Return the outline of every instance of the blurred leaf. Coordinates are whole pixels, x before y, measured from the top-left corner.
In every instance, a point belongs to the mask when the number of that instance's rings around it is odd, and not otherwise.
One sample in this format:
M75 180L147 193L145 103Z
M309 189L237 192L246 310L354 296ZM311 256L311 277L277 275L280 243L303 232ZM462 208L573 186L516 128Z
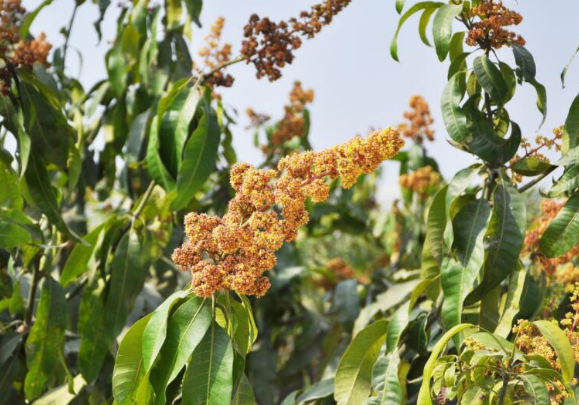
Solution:
M112 389L115 400L118 405L148 403L152 393L148 379L148 375L143 363L143 347L142 340L145 327L153 314L149 314L135 323L128 331L125 335L119 346L116 357L112 378Z
M529 156L531 157L524 158L517 161L512 167L513 170L518 173L527 176L536 176L544 172L552 167L549 163L539 159L537 157Z
M579 145L579 94L573 101L568 114L567 118L565 122L565 127L569 137L569 147L572 149Z
M355 336L341 358L336 371L334 390L334 398L339 405L358 405L368 398L371 392L372 373L372 369L379 355L380 347L384 344L388 326L388 322L384 320L380 320L373 323L362 330Z
M396 352L380 358L376 363L373 369L373 389L377 394L363 403L365 405L404 405L404 398L402 384L406 384L405 380L401 383L399 377L400 357Z
M64 291L61 286L48 275L45 275L39 303L36 312L36 318L26 342L26 361L28 369L24 384L24 391L28 400L36 399L42 394L50 378L54 373L59 364L59 357L64 349L64 334L67 323L67 309Z
M435 17L433 23L433 36L436 52L440 61L444 61L448 55L449 47L452 35L452 26L455 18L462 12L463 6L462 4L446 4L440 8Z
M2 221L0 224L0 248L9 249L25 244L31 241L31 236L27 230L18 225L8 222Z
M83 238L88 244L77 244L72 251L67 260L62 271L60 279L60 283L65 287L70 283L86 272L89 261L95 250L102 241L104 234L104 223L94 229Z
M572 191L579 188L579 165L569 168L557 181L553 186L549 192L549 197L559 197L564 193Z
M575 52L574 52L569 61L561 73L561 80L563 88L565 88L565 81L567 72L577 54L578 52L579 54L579 46Z
M121 46L121 42L117 40L117 43L106 53L106 65L109 78L110 88L116 98L121 99L125 93L127 69Z
M296 402L300 403L305 402L309 402L315 400L322 399L328 397L333 394L334 390L334 378L330 378L318 382L314 384L307 389L301 394L297 397Z
M0 183L2 186L0 189L0 207L8 207L17 209L21 209L23 204L22 197L20 194L18 186L18 176L6 161L0 158Z
M358 284L356 279L351 280L345 280L338 283L335 289L334 296L333 309L336 314L337 312L338 322L344 323L353 322L357 317L360 311L359 304L359 299L357 291Z
M401 14L403 10L405 2L405 0L396 0L395 7L398 14Z
M102 38L102 36L101 25L103 20L106 12L111 3L111 0L93 0L93 4L94 3L98 4L99 12L99 17L96 22L95 20L94 26L97 32L99 42Z
M203 0L184 0L189 15L193 22L199 27L201 27L200 16L200 12L201 14L203 4Z
M534 398L535 404L547 404L551 402L550 395L548 390L545 384L539 377L532 375L522 375L521 378L524 384L526 389L533 398Z
M426 30L430 21L431 17L438 8L428 8L424 10L420 18L419 25L419 35L423 43L428 46L431 46L430 42L429 42Z
M558 257L565 254L579 242L579 191L576 191L567 201L564 206L550 223L546 230L541 237L540 246L541 251L549 258Z
M250 382L245 374L243 374L238 385L233 399L231 403L233 405L257 405L253 389Z
M183 378L182 391L183 405L198 405L202 404L213 405L230 405L233 386L232 374L233 370L233 350L228 334L216 322L212 322L207 332L199 344L195 349L188 364Z
M165 392L167 385L175 379L185 365L210 326L212 321L212 316L209 302L205 299L193 297L182 304L170 317L166 337L159 355L159 359L151 371L151 380L156 396L154 404L165 405Z
M516 272L515 270L509 277L509 283L507 296L505 305L500 322L495 331L496 334L502 337L507 338L512 331L513 323L521 308L523 292L525 287L525 281L527 277L527 273L525 267L519 262Z
M78 394L87 384L82 375L75 376L72 382L72 386L73 392L70 392L70 386L67 384L63 385L52 390L47 393L33 402L32 405L66 405L70 403L78 397Z

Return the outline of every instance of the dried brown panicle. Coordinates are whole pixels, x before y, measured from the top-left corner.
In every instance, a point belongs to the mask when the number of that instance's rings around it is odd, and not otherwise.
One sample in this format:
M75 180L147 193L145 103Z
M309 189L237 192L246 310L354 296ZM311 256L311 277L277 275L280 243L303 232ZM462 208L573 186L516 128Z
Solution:
M504 27L521 24L522 16L518 13L507 8L503 4L501 0L485 0L477 7L473 7L470 11L470 17L479 19L480 20L472 23L466 39L466 43L471 46L479 46L484 49L498 49L505 45L515 44L524 45L525 41L523 37L515 33L504 28Z
M244 29L244 35L247 39L242 42L242 53L247 59L247 63L253 63L257 69L256 76L260 78L266 76L272 81L281 78L281 69L287 64L291 64L294 58L293 52L302 46L302 37L309 39L314 37L325 26L331 23L333 17L343 10L352 0L327 0L323 3L312 6L309 12L301 12L299 18L292 18L287 21L275 22L266 17L261 18L257 15L253 14Z

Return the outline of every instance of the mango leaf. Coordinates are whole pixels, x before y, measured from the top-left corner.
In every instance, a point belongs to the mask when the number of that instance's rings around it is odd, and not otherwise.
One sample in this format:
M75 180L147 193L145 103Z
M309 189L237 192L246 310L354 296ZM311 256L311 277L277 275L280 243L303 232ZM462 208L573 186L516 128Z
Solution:
M403 10L405 2L405 0L396 0L395 7L398 14L401 14Z
M503 77L499 69L485 54L474 59L473 65L473 69L478 81L486 92L489 93L492 99L499 107L503 107L508 99L509 91L508 86Z
M441 102L442 113L444 122L447 130L452 140L459 143L463 142L470 137L470 132L467 123L467 117L465 113L459 105L463 95L460 86L460 81L464 76L464 72L459 72L452 76L449 80L443 91Z
M6 207L18 209L21 209L23 204L22 197L19 191L18 184L18 176L10 166L10 162L5 162L0 156L0 183L2 186L0 189L0 207Z
M160 351L166 338L169 316L174 307L179 304L185 298L189 295L189 292L182 290L174 293L170 296L153 312L149 322L144 326L144 330L142 334L142 348L143 366L146 372L150 370Z
M452 35L452 25L455 18L462 12L463 6L462 4L446 4L440 8L435 16L433 23L433 37L437 55L440 61L444 61L448 55L449 47Z
M107 53L105 58L111 91L117 99L121 99L125 92L126 87L127 67L121 45L121 41L117 40L115 44ZM118 38L121 38L122 32L121 30Z
M428 8L424 10L420 18L419 23L419 35L423 43L428 46L432 46L431 45L428 39L427 32L427 28L430 21L431 17L438 8L431 7L433 8Z
M185 5L187 9L188 14L190 18L198 27L202 27L200 20L200 14L202 10L203 2L203 0L185 0Z
M338 315L338 322L344 323L353 322L357 317L360 311L359 304L359 297L357 291L357 287L358 285L357 280L344 280L337 284L334 294L333 309Z
M404 405L404 390L401 384L406 384L405 380L401 383L399 378L400 358L399 354L395 352L380 358L376 363L373 369L373 389L377 394L363 403L363 405Z
M90 382L97 378L112 340L109 335L105 321L104 300L104 283L92 289L90 285L83 287L83 293L81 302L78 328L81 339L78 360L78 367L87 382Z
M128 330L120 344L117 353L112 378L112 389L115 400L118 405L143 403L147 403L151 393L151 389L146 387L150 385L148 381L148 374L144 366L142 338L145 328L153 314L149 314L138 321Z
M155 404L165 404L165 392L168 384L175 379L187 362L191 355L210 327L212 320L211 308L206 299L193 297L179 306L169 319L167 334L157 361L151 372L151 380L155 393Z
M520 252L523 245L526 227L526 207L523 197L518 191L501 179L493 194L493 211L485 242L486 255L484 265L483 277L479 284L472 292L466 300L468 306L481 299L485 294L501 284L517 267Z
M569 140L569 147L572 149L579 145L579 94L573 101L571 106L565 123L565 127L568 134Z
M231 401L233 385L233 348L229 337L224 329L219 326L216 322L212 322L211 326L199 344L195 349L187 366L182 385L182 391L183 405L229 405Z
M33 402L32 405L66 405L72 402L84 388L87 384L82 375L79 374L72 380L70 384L66 384L56 388L48 392L44 395Z
M358 405L368 398L371 392L372 373L372 369L379 355L380 348L384 343L387 331L388 322L384 320L379 320L368 326L359 332L354 338L346 350L341 358L336 371L334 390L334 398L339 405Z
M330 378L321 381L314 384L297 397L296 402L299 403L305 403L316 400L321 399L328 397L333 394L334 388L334 378Z
M42 393L48 382L59 366L59 357L64 349L64 334L67 323L67 306L64 291L61 286L48 275L45 275L39 303L36 312L36 318L26 342L26 361L28 369L24 384L24 390L27 400L37 399Z
M540 127L544 124L547 114L547 95L546 88L541 84L535 80L529 83L536 89L537 95L537 99L536 104L538 109L542 114L543 117L541 122Z
M183 158L177 177L177 194L171 205L172 210L177 210L182 208L188 204L195 194L203 185L211 173L214 169L216 163L221 131L214 111L207 103L204 107L204 114L200 121L198 126L185 146Z
M390 46L390 52L391 56L394 60L399 61L397 47L397 38L400 31L402 27L406 20L419 11L432 8L436 9L444 5L444 3L432 1L426 1L417 3L408 10L402 16L400 20Z
M468 150L493 166L498 167L509 161L515 154L521 142L521 133L520 128L516 123L511 121L512 133L508 139L504 139L497 134L487 119L481 115L476 114L470 126L470 130L472 133L472 137L467 144Z
M524 81L529 83L535 87L537 94L537 106L539 110L543 115L542 125L546 119L547 107L546 91L543 85L536 81L536 65L532 55L524 46L516 44L512 44L512 47L516 63L519 69L519 75Z
M532 323L539 329L539 330L553 348L557 354L561 368L561 374L565 383L569 384L573 378L574 375L575 361L572 348L567 336L557 325L547 320L539 320Z
M74 248L69 256L63 269L60 279L60 283L65 287L71 282L76 279L86 271L89 261L95 250L101 243L104 236L104 224L101 224L87 234L84 238L87 244L77 244Z
M568 192L576 190L579 186L579 165L569 168L556 182L548 193L549 197L558 197Z
M24 228L20 226L3 220L0 224L0 248L7 249L11 249L18 246L24 245L32 240L30 233Z
M495 334L504 338L508 337L512 330L513 322L520 311L527 273L525 268L520 261L517 268L509 277L509 283L507 297L503 313L499 323L495 330Z
M579 242L579 191L576 191L567 201L563 207L549 225L541 238L540 245L540 249L547 257L551 258L560 256L566 253Z
M562 87L565 88L565 80L567 72L574 59L579 52L579 47L578 47L571 57L569 61L565 67L562 71L560 76L561 76Z
M456 335L466 329L474 327L469 324L459 324L448 330L438 341L433 348L430 356L424 367L423 376L423 381L419 391L417 405L433 405L431 395L430 385L432 376L437 360L447 343Z
M175 187L175 181L164 164L159 153L159 127L158 118L156 115L151 124L147 149L146 159L148 171L152 178L167 191L172 191Z
M525 176L535 176L541 174L552 167L549 163L539 159L536 157L531 156L519 160L511 167L514 171Z
M550 397L549 392L545 384L539 377L532 375L528 375L522 374L521 378L526 389L529 394L534 398L534 402L536 405L543 404L547 404L551 401Z
M391 353L398 349L398 345L402 334L408 325L409 320L410 304L410 300L404 303L396 310L391 319L389 323L388 328L386 340L386 352Z
M471 202L460 210L453 221L453 227L455 231L455 246L458 260L451 258L445 258L441 270L441 283L445 298L443 302L441 314L445 325L450 328L461 323L463 303L466 297L471 290L474 283L484 262L484 237L488 227L491 211L490 206L486 200L480 199Z
M111 267L111 272L110 285L105 305L105 321L108 326L109 334L113 339L120 333L124 326L127 317L131 310L135 299L142 288L145 276L145 272L142 266L142 254L141 245L135 230L132 227L121 239L116 251L114 257Z
M242 374L241 378L237 386L235 394L231 404L234 405L257 405L255 397L252 386L245 374Z

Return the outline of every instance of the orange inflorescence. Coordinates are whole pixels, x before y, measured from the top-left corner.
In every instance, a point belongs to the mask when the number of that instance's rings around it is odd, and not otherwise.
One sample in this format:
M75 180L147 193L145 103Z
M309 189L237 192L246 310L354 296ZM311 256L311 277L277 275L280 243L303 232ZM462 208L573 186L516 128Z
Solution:
M399 183L401 187L411 190L419 195L419 197L424 198L428 197L429 193L434 190L440 183L440 174L433 170L432 166L424 166L411 173L403 174L399 179Z
M341 258L334 258L326 263L326 268L331 271L338 281L340 281L354 278L355 274L354 270Z
M210 296L220 290L233 290L242 294L263 296L270 286L268 278L263 276L264 272L274 267L276 263L275 251L285 242L294 240L297 236L298 228L307 223L309 218L305 205L307 197L314 202L321 202L328 198L329 190L328 180L340 177L344 188L350 188L361 174L373 172L381 162L395 155L405 143L394 128L371 133L367 139L357 137L344 144L318 152L306 152L285 157L279 163L276 170L258 169L248 164L242 163L233 166L230 175L231 186L238 193L229 203L228 212L222 217L191 213L186 216L185 229L188 239L173 255L173 260L184 270L190 270L192 274L192 289L198 296Z
M470 18L479 18L479 21L471 23L466 42L469 46L479 46L485 49L491 48L498 49L504 45L515 44L524 45L525 41L521 36L504 28L504 27L521 24L522 16L518 13L507 8L503 4L501 0L484 0L480 5L471 9L470 14Z
M409 104L413 111L404 112L404 118L408 120L408 122L399 124L398 127L399 131L406 137L413 139L416 143L422 143L426 138L430 141L434 141L434 131L431 127L434 121L431 115L428 103L426 101L421 95L415 95L411 97Z
M247 63L253 63L256 68L258 78L266 76L272 81L279 79L281 75L281 69L287 64L291 64L294 58L293 52L301 47L302 41L301 37L312 38L326 25L330 24L334 17L349 4L352 0L326 0L324 3L312 6L310 12L302 11L299 18L294 18L276 23L266 17L262 18L255 14L251 16L249 22L244 29L244 35L247 39L242 42L242 53L247 59Z
M41 33L36 39L28 40L21 40L19 32L19 23L24 20L25 9L21 5L21 0L0 0L0 59L4 61L5 67L0 67L0 94L7 95L10 91L13 72L18 68L24 68L31 69L35 63L39 63L49 67L47 59L52 45L47 42L45 34Z
M561 145L564 132L564 126L553 129L553 137L546 137L540 134L535 137L535 146L533 146L529 140L524 138L522 139L521 146L524 150L524 154L522 156L517 154L511 159L510 164L511 167L519 161L525 158L532 157L544 162L549 163L550 160L543 153L543 151L550 150L561 151ZM512 170L511 178L516 182L520 183L522 180L522 176Z
M231 45L227 43L220 46L220 42L225 20L223 17L218 17L210 30L210 33L204 38L205 42L205 46L199 50L199 54L203 59L205 67L209 69L214 69L221 65L230 61L231 57ZM234 79L231 75L225 74L220 70L213 73L206 81L207 84L216 86L231 87L233 83Z
M522 254L528 254L532 262L538 266L550 276L556 273L558 266L570 263L575 257L579 256L579 246L573 247L570 251L563 255L556 258L547 258L540 250L539 246L541 237L549 225L564 205L564 201L560 202L550 199L544 199L541 204L542 215L537 218L526 233L524 246Z

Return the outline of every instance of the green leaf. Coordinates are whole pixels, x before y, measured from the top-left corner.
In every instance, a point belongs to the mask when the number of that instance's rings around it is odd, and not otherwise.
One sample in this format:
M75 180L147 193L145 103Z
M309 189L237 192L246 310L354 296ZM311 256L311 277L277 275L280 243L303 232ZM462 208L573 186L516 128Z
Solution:
M142 336L143 368L148 372L152 366L158 355L166 338L167 334L168 322L170 313L176 305L180 304L182 299L186 298L190 293L184 290L175 292L164 301L153 313L149 321L144 328Z
M576 190L579 186L579 165L570 167L556 182L548 193L549 197L558 197L568 192Z
M441 283L444 294L444 299L442 309L442 318L448 329L461 323L463 303L467 295L471 290L484 261L484 238L489 222L491 211L490 206L486 200L480 199L471 202L460 210L453 221L453 228L455 232L455 246L458 259L445 258L441 270Z
M369 396L371 391L372 369L379 355L380 348L384 343L387 331L388 322L384 320L380 320L368 326L358 333L348 347L341 358L336 373L334 391L334 398L339 405L357 405L361 403Z
M436 9L444 5L444 3L432 1L427 1L418 3L413 6L407 11L403 15L400 20L390 46L390 50L391 56L394 60L399 61L397 47L397 38L400 31L402 27L406 20L419 11L427 9L432 8Z
M148 376L144 366L142 345L143 333L148 322L151 318L153 314L149 314L135 323L127 332L124 337L119 346L116 357L112 377L112 389L115 400L118 405L147 403L150 396L151 391L141 387L150 385L148 381Z
M64 334L67 323L67 306L64 291L61 286L48 275L45 276L39 303L36 312L36 318L26 342L26 361L28 370L24 383L24 390L26 397L29 401L38 398L44 390L49 380L59 366L59 357L64 349Z
M525 283L527 275L525 267L519 262L516 272L515 270L509 277L509 282L507 298L501 319L495 330L495 334L505 338L509 336L512 330L513 322L520 311Z
M178 210L186 206L196 193L203 185L215 167L221 132L215 113L209 105L204 105L204 114L200 121L198 126L185 146L183 160L177 176L177 194L171 205L172 210Z
M27 13L24 20L21 24L19 30L19 34L21 38L26 39L28 38L29 31L30 27L42 9L51 4L54 0L45 0L31 12Z
M71 384L65 384L50 391L33 402L32 405L66 405L72 402L84 388L87 384L82 375L75 376Z
M460 143L469 138L470 136L470 132L467 125L467 116L459 105L462 98L462 91L460 85L460 81L464 76L464 72L459 72L452 76L449 80L443 91L441 102L442 113L444 122L447 130L452 140Z
M330 378L318 382L307 389L301 394L297 397L296 401L297 403L308 402L328 397L333 394L334 390L334 378Z
M485 245L486 254L484 266L483 277L480 283L469 296L465 303L469 305L479 300L488 292L495 288L517 268L520 253L524 241L526 226L526 208L523 196L518 191L501 179L493 194L493 211L486 238Z
M365 402L364 405L404 405L404 390L401 384L406 384L406 380L401 382L399 377L400 357L398 353L394 352L386 356L381 357L376 363L373 369L373 389L377 394Z
M500 107L504 106L504 105L508 99L509 91L508 86L503 77L499 69L485 54L476 58L473 63L474 72L479 82L484 90L489 93L493 101Z
M166 12L167 26L169 29L173 29L177 28L180 24L182 19L183 14L182 5L182 0L169 0L165 2L166 6Z
M396 310L391 319L389 323L388 328L386 340L386 352L391 353L398 349L398 345L402 334L408 325L409 319L410 301L406 301Z
M175 133L177 156L178 156L177 167L181 166L183 151L189 135L189 127L197 109L201 96L198 86L200 85L197 84L188 91L187 96L181 109L180 109L176 124Z
M524 46L517 44L513 43L511 45L515 59L516 65L520 68L522 75L524 81L530 82L534 80L536 75L536 65L534 59L532 55Z
M548 341L555 351L561 367L561 374L565 383L569 384L573 378L574 374L575 362L572 348L567 336L557 325L552 322L545 320L539 320L532 323L538 328L541 333Z
M233 348L229 337L224 329L219 326L216 322L212 322L211 326L199 344L195 349L187 366L182 385L182 391L183 405L229 405L231 401L233 385Z
M536 405L545 404L550 404L551 400L548 389L543 381L538 377L533 375L529 375L523 374L521 378L526 389L533 399L534 397L534 402Z
M543 117L541 122L540 127L544 124L547 114L547 97L546 88L535 80L529 83L536 89L537 95L537 99L536 103L538 110L542 113Z
M132 308L135 299L142 288L145 276L145 272L142 266L143 255L138 237L134 229L131 228L122 238L115 253L111 268L110 286L105 305L105 321L107 326L108 332L113 340L120 333L124 326L126 319Z
M0 207L6 207L18 209L22 208L23 201L18 186L18 176L10 166L9 162L6 162L0 157L0 183L2 186L0 189Z
M203 4L203 0L185 0L185 4L189 15L192 20L193 20L198 27L201 27L200 16L200 12L201 14Z
M110 86L111 91L117 99L121 99L125 93L127 73L127 68L121 46L121 41L119 41L106 53L106 65L109 78Z
M84 273L87 269L88 264L91 257L94 253L96 248L100 245L104 236L104 223L94 229L83 238L88 244L77 244L74 248L69 256L63 269L60 279L60 283L65 287L71 282L75 280Z
M241 378L237 386L236 391L234 397L232 401L232 405L257 405L257 401L256 401L252 386L245 374L242 374Z
M430 356L424 367L423 376L423 381L419 391L417 405L433 405L430 391L430 383L437 360L449 340L459 333L468 328L473 326L469 324L459 324L448 330L438 341L433 348Z
M462 4L446 4L440 8L435 17L433 23L433 36L436 52L440 61L444 61L447 57L452 35L452 26L455 18L462 12L463 6Z
M540 174L553 167L549 163L539 159L536 157L531 156L519 160L511 167L514 171L525 176L535 176Z
M579 94L573 101L571 106L565 123L565 127L569 137L569 148L573 149L574 148L579 145Z
M569 61L561 73L561 80L563 88L565 88L565 80L567 72L574 59L579 52L579 46L575 52L574 52Z
M20 226L3 220L0 224L0 248L7 249L11 249L18 246L24 245L32 240L30 233L24 228Z
M576 191L567 201L563 207L549 225L541 238L540 245L540 249L547 257L552 258L563 255L573 248L579 241L579 191Z
M472 133L472 138L468 140L467 146L468 150L493 166L497 167L502 165L510 160L514 156L520 145L521 139L521 133L520 128L515 122L511 121L512 133L508 139L504 139L497 134L487 119L481 115L476 114L471 124L470 129Z
M396 0L395 7L398 14L401 14L403 10L405 2L405 0Z
M357 291L357 287L358 285L357 280L345 280L338 283L335 289L333 305L333 311L338 314L338 322L344 323L353 322L357 317L360 311L359 304L359 297Z
M175 181L164 164L159 153L159 131L158 118L156 115L151 124L148 144L146 158L148 172L154 180L166 190L171 192L175 187Z
M155 404L165 405L165 392L167 385L175 379L187 362L193 352L211 325L212 319L211 308L206 299L194 297L180 305L170 317L166 337L156 363L151 372L151 381L156 395Z
M423 43L428 46L432 46L431 45L428 39L427 32L427 28L430 21L431 17L438 8L429 8L425 9L420 18L419 25L419 35Z

